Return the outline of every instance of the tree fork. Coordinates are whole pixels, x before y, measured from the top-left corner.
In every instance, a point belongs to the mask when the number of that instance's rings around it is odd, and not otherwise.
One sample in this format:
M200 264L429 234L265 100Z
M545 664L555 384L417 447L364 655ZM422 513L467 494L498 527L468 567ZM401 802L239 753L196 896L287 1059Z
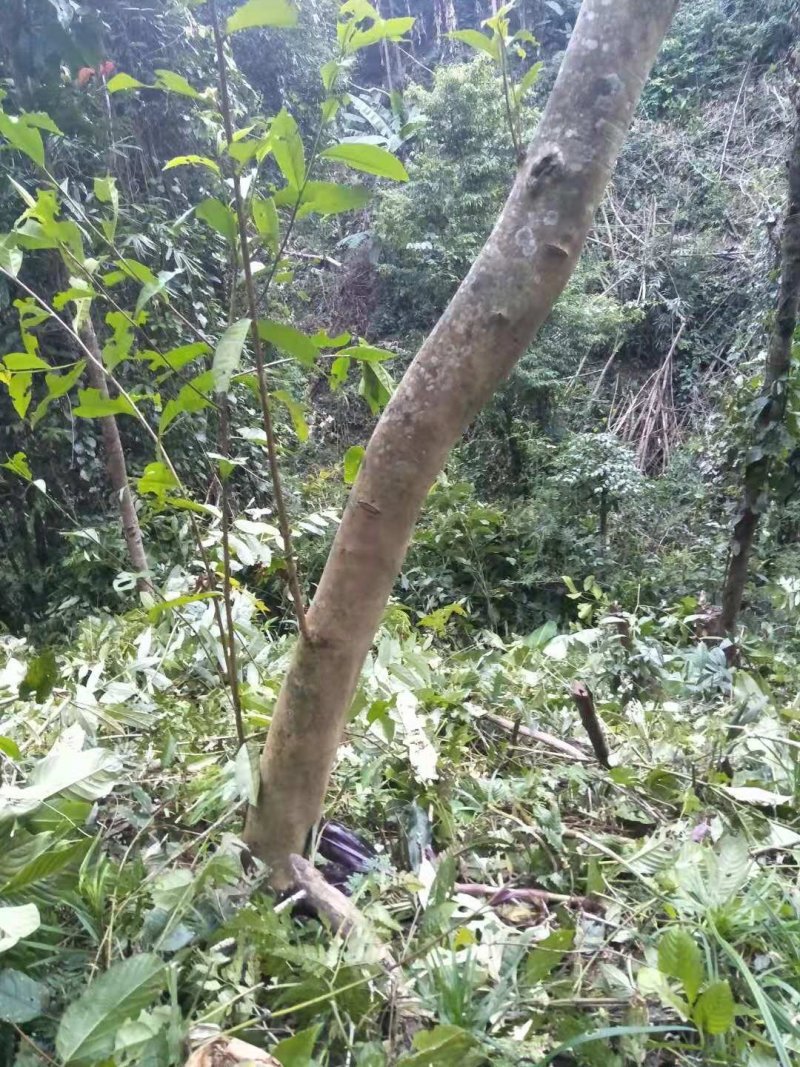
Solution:
M258 804L249 808L244 834L253 852L268 865L272 885L280 890L291 884L290 854L301 852L320 811L353 694L428 491L444 465L448 452L530 344L573 272L659 46L679 0L584 0L557 80L534 139L494 230L441 318L408 369L372 435L307 618L308 637L301 635L276 705L261 761L261 786Z

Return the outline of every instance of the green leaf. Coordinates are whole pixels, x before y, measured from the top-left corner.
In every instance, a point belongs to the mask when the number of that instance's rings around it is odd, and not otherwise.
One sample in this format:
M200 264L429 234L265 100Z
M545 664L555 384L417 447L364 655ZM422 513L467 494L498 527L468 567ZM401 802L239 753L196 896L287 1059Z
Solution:
M271 251L276 256L279 248L279 220L277 210L273 199L254 196L251 205L252 217L257 230L267 248Z
M38 703L42 703L49 695L58 677L57 665L55 655L52 650L47 649L29 661L26 674L19 686L19 695L21 699L26 699L34 693Z
M327 148L321 152L321 156L344 164L354 169L382 177L404 182L408 180L408 174L402 162L386 149L371 143L354 140L340 142Z
M220 339L216 347L212 364L212 372L214 380L214 388L217 393L227 393L233 375L239 366L243 349L251 323L250 318L244 318L230 325Z
M25 452L18 451L12 458L0 465L2 468L7 469L21 477L27 481L32 481L32 474Z
M277 400L284 405L289 413L296 435L301 442L307 441L309 436L309 428L305 418L305 410L304 405L296 400L285 390L278 390L270 394Z
M41 924L39 912L35 904L29 903L17 906L0 906L0 952L5 952L12 948L20 941L28 937L38 929Z
M173 271L161 270L154 281L145 283L140 290L135 307L134 317L137 317L150 300L164 291L171 280L177 275L182 272L182 268Z
M542 61L533 64L521 79L514 91L515 95L515 100L519 103L527 92L536 84L538 80L544 65Z
M329 376L329 386L333 392L337 391L346 380L350 367L351 361L349 357L345 356L339 356L332 361Z
M150 462L145 468L142 476L138 479L137 488L140 493L150 493L160 497L178 488L178 482L169 468L162 462Z
M275 322L271 320L259 320L258 327L259 336L265 341L294 357L305 367L312 367L318 356L318 348L308 336L292 326Z
M0 971L0 1020L7 1023L20 1024L31 1021L42 1014L47 996L46 987L23 973L15 970L7 969Z
M125 72L120 72L112 77L106 84L106 87L110 93L145 88L151 88Z
M525 967L525 972L527 981L534 984L544 981L561 962L566 954L572 949L574 941L574 930L570 928L560 928L555 930L544 939L536 943L528 956Z
M413 1039L414 1052L401 1056L397 1067L458 1067L465 1062L466 1055L476 1044L477 1040L474 1035L458 1026L447 1024L440 1024L430 1030L418 1032Z
M658 965L662 973L670 977L681 981L687 998L690 1003L694 1001L704 978L705 973L702 955L694 939L688 931L673 926L663 934L659 942L658 951Z
M40 357L32 353L10 353L3 357L3 362L5 366L9 371L18 372L29 371L50 370L50 364Z
M394 388L394 382L381 363L364 363L362 365L362 375L359 387L359 393L366 401L373 415L377 415L387 404Z
M56 1036L56 1051L65 1064L93 1064L110 1056L113 1051L117 1029L127 1020L135 1017L152 1003L166 985L167 969L160 959L152 954L143 954L116 962L110 969L92 982L79 999L69 1005L63 1015Z
M33 377L31 373L15 373L12 377L7 386L12 404L16 412L20 418L24 418L30 405L32 385Z
M272 1049L272 1055L285 1067L310 1067L313 1049L322 1024L317 1024L281 1041Z
M233 210L216 198L207 198L200 203L196 209L196 215L213 229L222 235L232 247L236 244L238 233L237 219Z
M125 395L114 398L102 396L98 388L88 388L79 390L79 405L72 410L74 415L83 418L95 418L121 414L135 415L136 410L132 402Z
M396 358L396 354L392 351L364 344L341 349L340 355L349 357L364 362L373 364L380 363L390 359Z
M201 95L187 80L184 76L169 70L161 69L154 70L157 79L154 87L164 89L164 90L193 98L197 98Z
M226 32L230 34L245 29L265 26L287 28L295 26L298 18L298 13L293 3L288 0L248 0L229 17L226 24Z
M499 57L498 48L495 39L474 29L465 29L448 32L447 36L453 39L464 43L476 51L488 54L493 60L497 61Z
M303 192L302 203L298 213L298 219L313 213L325 216L359 209L370 201L372 194L370 190L362 186L347 186L332 182L316 181L307 183Z
M162 169L165 171L179 167L186 166L203 166L213 171L217 176L221 176L219 164L211 158L193 153L174 157L165 164Z
M159 422L159 433L163 433L179 414L197 412L212 405L208 395L214 388L214 374L212 369L198 375L181 388L177 398L171 399L165 406Z
M119 201L119 195L115 178L111 176L104 177L95 177L93 181L93 189L95 197L102 203L110 203L115 213L118 209Z
M343 462L344 472L344 480L345 484L350 485L354 484L362 462L365 452L365 447L358 445L353 445L346 451Z
M44 146L41 134L35 126L26 123L23 116L12 116L0 111L0 134L7 140L10 147L25 154L39 166L44 168Z
M735 1013L735 1005L729 984L726 980L716 982L707 987L696 1001L692 1013L693 1020L701 1031L708 1035L718 1035L726 1033L734 1023Z
M273 121L270 130L271 145L274 157L283 175L290 187L298 193L305 179L305 161L303 145L296 122L286 109L282 109Z

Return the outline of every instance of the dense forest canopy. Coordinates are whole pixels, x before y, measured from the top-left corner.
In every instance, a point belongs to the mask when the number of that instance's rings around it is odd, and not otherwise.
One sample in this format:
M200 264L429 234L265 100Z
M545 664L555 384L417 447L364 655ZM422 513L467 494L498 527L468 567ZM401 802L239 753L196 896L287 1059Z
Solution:
M800 6L791 0L301 0L0 0L0 1064L164 1065L610 1064L787 1066L800 1059L800 622L800 399L795 342L800 281Z

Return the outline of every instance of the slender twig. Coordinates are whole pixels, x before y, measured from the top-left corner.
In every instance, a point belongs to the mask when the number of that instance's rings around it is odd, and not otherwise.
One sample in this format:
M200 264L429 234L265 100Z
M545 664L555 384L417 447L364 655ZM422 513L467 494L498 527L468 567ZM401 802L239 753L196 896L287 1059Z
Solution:
M282 538L289 585L300 632L305 639L310 639L301 589L293 551L292 534L283 492L277 454L277 446L268 393L261 340L258 330L258 311L250 257L244 201L239 174L233 170L233 189L240 241L242 263L249 314L251 319L251 335L257 371L258 388L267 443L267 452L278 522ZM233 144L233 129L225 58L215 1L211 0L210 7L218 67L221 109L227 144Z

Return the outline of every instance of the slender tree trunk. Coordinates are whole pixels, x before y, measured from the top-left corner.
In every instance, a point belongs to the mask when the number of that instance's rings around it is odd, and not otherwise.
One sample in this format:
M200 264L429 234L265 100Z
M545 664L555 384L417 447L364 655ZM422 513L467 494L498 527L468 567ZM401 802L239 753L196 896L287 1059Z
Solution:
M320 810L351 700L423 503L453 444L525 351L572 274L653 61L679 0L585 0L546 111L503 211L486 244L441 319L410 366L372 436L308 616L309 639L301 638L279 696L262 758L260 801L249 809L244 836L255 853L268 864L273 885L281 889L291 881L288 855L302 851Z
M108 415L100 419L108 475L119 510L125 542L133 570L138 574L137 584L140 589L151 589L152 585L149 576L149 566L133 497L129 485L124 452L115 415ZM79 328L79 336L98 362L102 364L102 355L91 318L87 314ZM108 394L106 379L100 366L90 359L87 365L87 374L91 386L97 389L102 397L107 398Z
M781 237L781 276L775 320L769 343L761 399L762 403L757 420L752 460L745 464L743 493L738 517L733 529L727 569L723 590L720 623L723 632L731 634L735 631L745 589L752 550L761 517L769 503L769 482L774 460L785 450L782 439L787 403L788 382L792 359L792 342L797 320L800 291L800 96L796 99L797 113L793 142L788 165L789 200Z

